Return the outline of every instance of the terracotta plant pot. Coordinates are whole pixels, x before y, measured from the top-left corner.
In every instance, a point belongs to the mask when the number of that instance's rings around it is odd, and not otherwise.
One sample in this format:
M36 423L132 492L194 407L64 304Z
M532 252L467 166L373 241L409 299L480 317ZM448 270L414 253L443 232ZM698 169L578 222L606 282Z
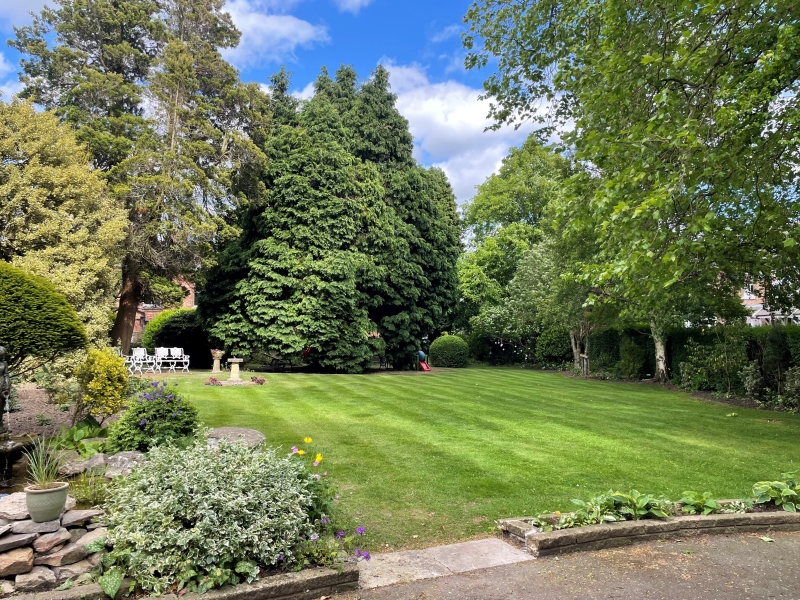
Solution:
M38 523L55 520L61 515L65 507L69 485L67 482L54 482L54 487L47 489L41 489L37 486L30 486L25 488L26 498L26 504L31 518L34 522Z

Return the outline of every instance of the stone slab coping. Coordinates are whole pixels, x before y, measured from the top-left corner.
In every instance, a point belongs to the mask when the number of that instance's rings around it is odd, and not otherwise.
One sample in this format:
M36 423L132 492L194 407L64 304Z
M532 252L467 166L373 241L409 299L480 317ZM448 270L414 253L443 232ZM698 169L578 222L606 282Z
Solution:
M180 596L180 600L311 600L336 593L358 589L359 571L357 565L350 564L345 566L342 572L325 568L313 568L291 573L284 573L264 578L250 584L243 584L214 589L201 595L190 593ZM97 583L83 586L75 586L67 590L44 592L15 596L13 600L109 600ZM178 600L178 595L167 594L159 597L166 600ZM124 582L121 590L126 590L128 585ZM123 597L121 591L118 597Z
M585 550L593 550L623 546L642 541L680 537L689 537L702 534L726 534L747 532L800 531L800 513L781 511L771 512L678 516L665 519L645 519L637 521L625 521L543 532L529 523L530 517L522 517L498 521L499 527L507 538L523 546L526 551L536 556L541 556Z

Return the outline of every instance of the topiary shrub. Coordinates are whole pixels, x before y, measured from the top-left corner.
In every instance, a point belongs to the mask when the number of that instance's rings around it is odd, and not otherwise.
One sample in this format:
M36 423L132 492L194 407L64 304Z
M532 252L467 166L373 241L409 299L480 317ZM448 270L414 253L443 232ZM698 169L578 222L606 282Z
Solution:
M107 445L111 451L134 450L145 452L151 448L172 441L179 441L195 434L199 426L198 413L196 407L176 394L174 389L165 382L152 382L151 391L140 394L135 400L130 401L128 407L119 420L111 425Z
M161 594L173 589L203 592L212 587L254 580L261 568L294 563L296 548L316 531L310 513L314 500L313 486L316 481L300 461L278 456L274 450L221 441L217 448L209 448L205 439L198 439L195 444L183 450L172 447L154 448L130 476L113 481L107 504L108 541L114 545L104 564L135 579L145 590Z
M86 359L77 370L75 374L80 387L81 393L75 407L73 423L89 415L99 418L100 422L122 409L128 394L128 383L129 375L123 359L108 347L103 349L90 349Z
M51 283L43 278L31 275L4 262L0 262L0 345L6 348L10 370L15 370L23 360L29 357L45 360L50 360L67 351L85 347L87 340L84 327L73 308Z
M463 368L469 366L469 346L460 336L446 335L435 339L430 346L429 353L430 360L432 365L438 367Z
M183 348L185 354L190 355L190 367L194 369L206 369L212 367L213 359L210 352L212 348L207 335L202 327L196 309L178 309L170 312L166 318L161 320L153 335L155 347L176 347Z

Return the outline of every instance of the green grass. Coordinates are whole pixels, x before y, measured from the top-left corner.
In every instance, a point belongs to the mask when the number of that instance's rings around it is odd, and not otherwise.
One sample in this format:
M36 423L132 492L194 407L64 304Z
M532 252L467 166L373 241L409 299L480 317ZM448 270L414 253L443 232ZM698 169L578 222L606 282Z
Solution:
M323 465L341 488L341 508L345 523L368 527L370 547L412 548L488 535L498 518L536 514L548 510L570 510L572 497L586 498L612 488L662 494L678 499L684 490L710 491L718 497L746 497L753 483L800 467L800 416L744 409L700 400L655 386L579 380L531 370L478 368L425 374L342 375L267 374L267 385L247 387L203 387L207 375L174 376L184 395L195 402L208 426L240 426L262 430L270 444L289 448L308 436L314 437L313 449L324 453Z

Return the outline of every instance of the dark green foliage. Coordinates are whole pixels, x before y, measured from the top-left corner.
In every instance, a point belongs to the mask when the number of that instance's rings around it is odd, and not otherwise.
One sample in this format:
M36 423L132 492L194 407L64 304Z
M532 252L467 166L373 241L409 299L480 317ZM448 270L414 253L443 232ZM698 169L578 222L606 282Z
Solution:
M469 348L467 344L461 337L453 335L445 335L434 340L430 347L429 353L431 364L436 367L463 368L469 366Z
M620 357L618 368L621 376L626 379L632 379L637 380L643 377L646 364L646 351L641 347L630 337L626 335L621 338L619 349Z
M107 445L110 451L136 450L144 452L155 446L170 442L180 442L195 433L200 424L196 407L179 396L173 386L168 386L166 382L152 382L151 389L130 400L128 407L117 422L111 424Z
M213 362L209 340L201 324L195 309L178 309L161 322L160 328L154 334L155 346L169 348L174 347L183 348L185 354L190 355L190 368L195 369L203 369L210 368Z
M85 347L87 340L83 325L72 307L50 282L42 278L30 275L4 262L0 262L0 345L6 348L9 366L12 371L26 358L33 357L43 360L49 360L67 351Z
M149 353L152 354L157 346L156 338L164 324L170 317L178 311L178 309L170 309L161 312L147 323L142 333L141 341L141 345L146 348Z
M396 368L411 366L422 339L444 329L455 300L455 263L461 247L454 195L442 171L416 166L407 122L397 111L388 84L388 73L380 67L362 87L356 88L356 73L349 67L341 67L333 81L324 70L316 81L316 96L299 110L298 101L289 95L289 75L283 70L272 78L272 103L275 131L265 148L270 162L263 175L264 197L237 214L241 236L221 249L218 263L198 297L199 309L210 334L228 349L304 360L323 370L361 372L374 354L383 354ZM382 348L373 341L379 332Z
M535 351L537 363L544 367L553 368L559 368L569 361L572 356L569 334L566 329L558 327L550 327L542 331L536 342L536 351Z

